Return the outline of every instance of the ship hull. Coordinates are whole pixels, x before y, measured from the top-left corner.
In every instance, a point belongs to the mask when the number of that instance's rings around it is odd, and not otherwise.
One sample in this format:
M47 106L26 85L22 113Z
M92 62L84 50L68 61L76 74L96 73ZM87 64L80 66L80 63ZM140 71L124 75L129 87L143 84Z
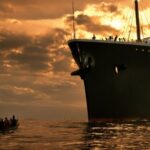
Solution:
M79 67L80 71L79 75L80 75L83 80L85 86L85 90L87 103L88 116L89 120L98 120L102 118L134 118L143 118L150 117L150 46L145 44L141 44L120 42L102 41L86 40L69 40L69 46L72 52L74 58ZM91 58L90 65L86 64L87 68L86 68L84 63L87 63L88 58Z

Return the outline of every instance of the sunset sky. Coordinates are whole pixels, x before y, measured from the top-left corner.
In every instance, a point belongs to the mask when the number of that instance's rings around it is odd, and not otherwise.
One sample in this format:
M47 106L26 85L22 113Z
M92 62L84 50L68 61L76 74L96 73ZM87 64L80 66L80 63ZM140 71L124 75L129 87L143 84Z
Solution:
M77 68L73 60L69 49L66 42L73 37L72 30L72 0L0 0L0 116L2 117L14 114L21 118L35 118L53 119L63 119L68 120L83 119L87 119L86 105L86 101L84 93L84 86L79 77L71 77L69 74ZM135 36L135 24L130 22L134 21L133 16L134 0L74 0L77 38L91 38L94 33L99 39L112 35L117 35L128 38L129 28L126 27L133 25L131 29L133 32L130 37L132 40ZM146 37L150 35L150 0L140 0L141 12L140 18L143 25L143 37Z

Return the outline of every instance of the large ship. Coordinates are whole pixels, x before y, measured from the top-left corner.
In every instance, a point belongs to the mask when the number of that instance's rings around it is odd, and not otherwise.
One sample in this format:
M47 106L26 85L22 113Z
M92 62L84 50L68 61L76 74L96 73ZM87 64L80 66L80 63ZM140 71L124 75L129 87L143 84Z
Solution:
M116 118L116 119L125 118L143 118L150 117L150 42L150 38L141 39L140 31L139 8L138 4L138 0L135 0L135 13L136 23L137 39L131 42L124 40L118 40L117 37L105 40L89 39L73 39L68 41L68 44L71 50L74 59L77 64L79 69L70 74L76 76L74 75L80 76L84 83L86 96L88 116L89 121L94 120Z

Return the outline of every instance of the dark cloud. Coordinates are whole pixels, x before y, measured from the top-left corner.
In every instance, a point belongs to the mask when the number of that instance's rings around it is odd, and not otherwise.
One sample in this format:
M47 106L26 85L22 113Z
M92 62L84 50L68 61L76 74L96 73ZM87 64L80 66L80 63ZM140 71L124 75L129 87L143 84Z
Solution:
M44 1L38 0L25 0L27 1L21 0L12 0L14 1L6 0L1 0L0 5L0 17L3 18L7 18L26 19L42 19L55 18L59 18L65 15L66 14L71 14L72 12L72 0L48 0L42 0ZM74 1L75 5L75 10L84 10L84 9L87 5L96 4L96 5L103 4L103 8L101 7L103 10L112 12L116 12L117 10L117 5L128 6L129 6L131 2L129 0L125 1L121 1L107 0L103 1L105 0L76 0L78 1ZM149 1L147 0L143 2L144 7L150 6L149 5Z
M118 7L114 5L110 5L109 8L110 12L117 12L118 11Z
M0 102L4 102L3 101L6 103L23 103L30 102L35 100L36 102L38 99L36 93L30 91L32 90L30 89L31 90L27 89L20 88L20 91L18 87L18 89L14 89L16 88L12 86L6 86L4 87L0 87Z
M107 3L102 3L98 5L97 6L97 10L100 10L107 13L111 12L112 13L117 13L119 10L117 4Z
M69 34L68 31L67 31L64 29L58 28L56 28L51 31L47 33L43 36L40 36L36 38L37 44L39 44L41 46L46 46L51 45L51 47L56 46L54 47L58 47L62 44L66 44L66 40L67 42L66 38Z
M78 25L91 24L93 22L91 18L88 16L83 14L79 14L76 19L76 21Z
M71 59L69 48L66 47L66 37L68 36L68 32L62 29L56 29L50 30L47 34L35 36L29 36L25 34L21 34L9 32L5 32L1 31L1 39L0 52L1 58L0 71L1 69L0 78L1 85L0 88L0 103L6 105L12 104L12 106L16 105L21 105L24 107L29 104L36 105L41 103L55 109L58 105L65 108L78 106L78 104L81 104L80 100L81 97L79 93L81 92L80 88L81 84L76 80L75 80L69 75L72 69L70 65ZM44 75L47 73L49 75ZM77 82L79 83L77 87ZM3 74L9 75L7 76ZM62 101L64 102L62 105Z
M32 42L29 36L28 36L24 34L20 34L16 33L18 34L13 33L10 31L1 31L0 34L0 51L13 49L14 48L18 48L24 46L26 46L32 43Z
M71 7L72 9L71 2L72 1L64 0L60 1L56 0L50 0L52 1L46 0L42 0L44 1L38 0L25 0L27 1L19 0L21 1L16 0L12 1L6 0L1 0L0 7L0 17L3 18L8 18L25 19L42 19L53 18L57 18L62 16L65 14L70 13L72 12ZM83 8L85 4L79 3L81 4L79 8L77 9L81 9Z
M8 14L13 13L14 13L14 9L10 6L12 5L8 5L10 4L3 1L0 5L0 13L4 13L4 12Z
M69 66L64 64L68 64L68 61L67 63L64 57L61 63L60 62L59 57L65 56L68 53L62 53L68 50L60 48L59 47L64 45L65 44L66 44L65 36L67 36L67 32L61 29L56 29L52 30L48 33L44 35L36 37L32 36L29 36L21 34L17 34L5 32L1 32L0 35L1 39L0 44L1 60L2 58L4 62L8 62L12 67L17 69L35 72L40 71L47 71L51 69L52 69L51 65L54 65L54 70L56 71L60 70L60 66L58 65L60 63L63 67L62 63L64 66L65 72ZM56 63L52 64L53 63L52 59L56 59L53 56L51 59L51 55L57 57L55 62ZM5 52L2 51L7 51L7 56Z
M29 46L24 48L22 53L20 54L14 53L10 53L8 57L7 58L11 63L16 62L16 65L20 66L22 70L23 69L28 71L29 70L35 72L33 71L47 70L49 66L48 65L49 58L48 56L48 52L44 49L37 46Z
M78 25L85 28L83 30L96 34L100 34L104 36L112 34L117 35L115 34L119 34L119 31L112 27L108 25L105 25L101 22L100 21L101 18L96 16L90 16L83 14L79 14L76 18L76 20L75 20L77 24ZM66 24L70 24L68 23L72 22L72 17L70 16L69 15L66 19Z
M70 59L66 57L65 58L59 61L54 62L53 65L53 70L56 71L62 71L65 72L63 71L68 72L71 70L70 67L71 69L70 64Z

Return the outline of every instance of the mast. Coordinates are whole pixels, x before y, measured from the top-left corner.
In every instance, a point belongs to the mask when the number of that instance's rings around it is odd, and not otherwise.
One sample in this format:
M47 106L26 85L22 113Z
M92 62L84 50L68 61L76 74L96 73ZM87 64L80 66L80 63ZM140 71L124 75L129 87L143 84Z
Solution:
M73 34L74 40L76 38L76 34L75 23L75 15L74 4L74 0L72 0L72 5L73 17Z
M140 22L139 15L139 11L138 0L135 0L135 12L136 20L136 24L137 38L137 42L140 42L141 40L140 27Z

